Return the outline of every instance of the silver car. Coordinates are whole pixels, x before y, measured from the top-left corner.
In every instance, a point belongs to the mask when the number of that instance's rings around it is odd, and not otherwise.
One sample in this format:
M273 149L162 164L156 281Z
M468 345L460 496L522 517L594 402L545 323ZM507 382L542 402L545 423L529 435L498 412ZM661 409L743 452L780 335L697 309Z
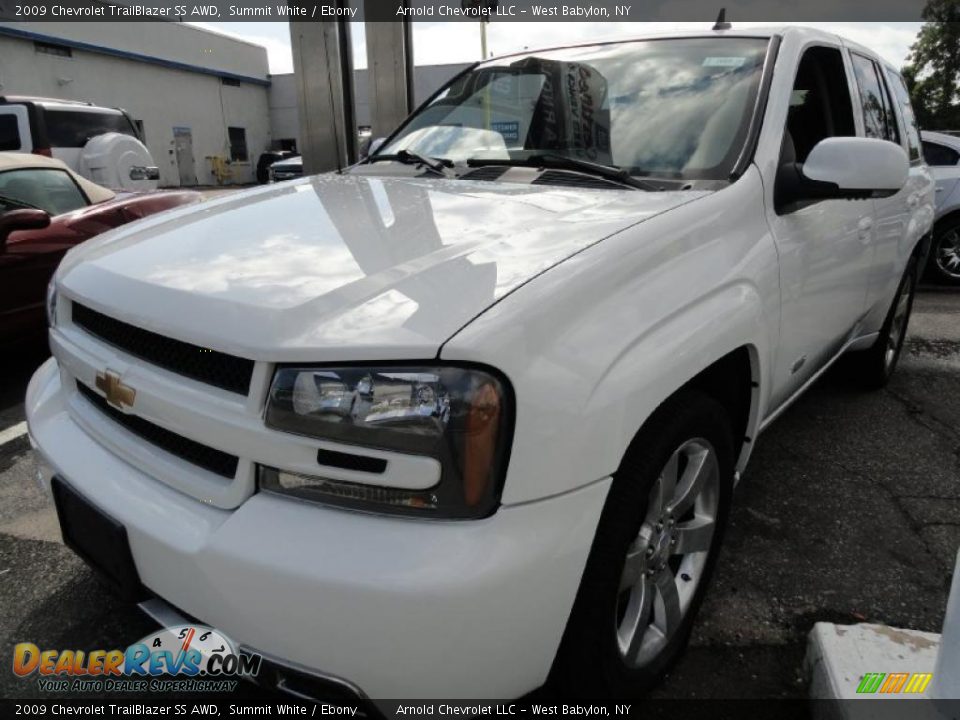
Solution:
M936 185L936 217L933 240L927 269L929 277L949 284L960 285L960 136L945 133L925 131L921 132L924 157L932 172Z

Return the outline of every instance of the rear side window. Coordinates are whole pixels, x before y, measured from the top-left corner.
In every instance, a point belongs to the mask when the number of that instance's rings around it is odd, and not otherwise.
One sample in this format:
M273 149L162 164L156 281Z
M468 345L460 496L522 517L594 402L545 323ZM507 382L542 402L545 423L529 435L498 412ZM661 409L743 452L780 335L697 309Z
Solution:
M54 109L46 108L44 112L50 147L59 147L82 148L93 137L110 132L115 132L136 137L135 129L126 116L121 114Z
M960 164L960 152L941 144L928 141L923 141L923 153L926 163L931 166L955 166Z
M20 136L17 116L12 114L0 114L0 151L16 151L21 149L22 145Z
M899 144L899 134L895 118L892 111L892 104L879 75L876 65L872 60L856 53L850 53L860 94L864 120L866 137L888 140Z
M919 129L910 99L909 93L903 79L899 74L888 69L886 74L896 100L899 104L904 124L909 156L911 161L920 159L921 154Z
M11 200L15 203L44 210L51 215L57 215L84 207L88 204L87 199L67 172L59 170L34 168L11 170L0 173L0 199L5 198Z

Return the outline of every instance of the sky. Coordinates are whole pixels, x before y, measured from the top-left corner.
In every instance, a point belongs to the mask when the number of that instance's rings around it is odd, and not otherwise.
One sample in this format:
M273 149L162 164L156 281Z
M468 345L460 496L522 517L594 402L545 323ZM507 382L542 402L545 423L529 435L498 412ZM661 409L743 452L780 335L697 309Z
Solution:
M488 49L494 56L530 48L545 47L572 42L621 37L682 29L704 29L709 23L651 23L497 22L488 23ZM413 29L414 61L416 65L471 62L481 59L479 22L415 22ZM902 65L922 23L811 23L799 23L828 30L869 47L898 67ZM197 22L192 24L260 44L267 49L271 74L293 72L288 23L282 22ZM351 23L354 63L357 68L367 67L363 23ZM766 23L738 22L735 27L758 26Z

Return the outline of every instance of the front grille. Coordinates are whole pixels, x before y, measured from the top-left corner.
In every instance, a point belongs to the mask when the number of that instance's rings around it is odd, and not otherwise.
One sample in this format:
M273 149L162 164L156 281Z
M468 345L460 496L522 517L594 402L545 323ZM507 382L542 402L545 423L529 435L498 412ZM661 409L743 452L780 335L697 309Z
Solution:
M77 389L87 400L112 420L126 429L163 450L218 475L228 478L235 477L238 464L237 457L186 438L139 417L125 414L113 407L102 397L83 383L77 381Z
M237 357L166 337L112 318L77 303L72 303L72 318L74 323L93 335L130 354L153 364L176 373L226 390L244 395L248 393L254 365L252 360Z

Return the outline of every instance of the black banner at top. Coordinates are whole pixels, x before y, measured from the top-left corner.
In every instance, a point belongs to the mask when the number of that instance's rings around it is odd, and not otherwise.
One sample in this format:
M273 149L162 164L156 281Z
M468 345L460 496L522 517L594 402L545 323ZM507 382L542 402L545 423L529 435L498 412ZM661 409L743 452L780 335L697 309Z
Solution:
M688 21L709 23L716 17L722 4L726 9L727 19L733 22L742 21L780 23L822 21L868 22L919 21L927 0L876 0L866 3L861 0L808 0L800 4L793 0L320 0L218 0L195 2L182 0L0 0L0 22L58 22L201 21L260 22L374 21L383 22L407 20L426 22L470 21L509 22L615 22Z

